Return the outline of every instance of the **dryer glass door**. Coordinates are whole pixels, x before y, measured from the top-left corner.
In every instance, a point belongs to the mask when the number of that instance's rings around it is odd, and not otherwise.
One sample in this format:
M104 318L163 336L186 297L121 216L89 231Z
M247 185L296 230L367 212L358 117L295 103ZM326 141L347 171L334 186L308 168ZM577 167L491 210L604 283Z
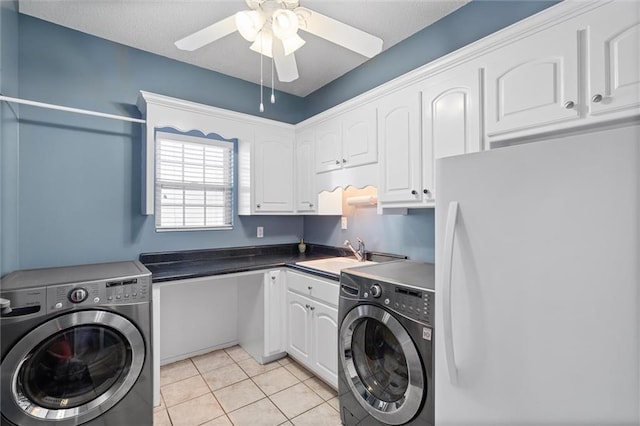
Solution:
M416 348L407 332L397 319L383 309L373 305L359 305L350 311L343 320L340 331L340 351L342 366L345 372L349 386L359 402L373 417L387 424L398 425L406 423L418 413L425 391L424 370Z
M93 419L119 402L133 386L141 372L145 357L145 346L143 338L138 329L125 317L109 312L96 310L69 313L45 322L23 337L7 354L2 362L2 379L1 384L2 414L15 424L26 425L49 423L58 426L77 425Z

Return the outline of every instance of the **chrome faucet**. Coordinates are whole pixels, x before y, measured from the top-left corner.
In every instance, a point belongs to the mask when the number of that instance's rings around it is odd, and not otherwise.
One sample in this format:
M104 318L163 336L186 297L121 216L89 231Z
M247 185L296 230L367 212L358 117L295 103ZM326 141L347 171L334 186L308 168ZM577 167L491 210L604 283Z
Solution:
M353 247L349 240L345 240L344 245L348 247L354 254L357 260L361 262L365 262L365 245L363 241L358 237L357 236L357 241L359 245L357 250Z

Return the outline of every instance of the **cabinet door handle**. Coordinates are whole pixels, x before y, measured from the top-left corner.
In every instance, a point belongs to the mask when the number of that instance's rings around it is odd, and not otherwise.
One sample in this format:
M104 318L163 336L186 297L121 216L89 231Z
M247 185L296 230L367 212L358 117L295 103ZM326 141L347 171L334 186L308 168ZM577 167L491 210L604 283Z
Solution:
M417 195L417 191L416 190L412 190L411 193L413 195Z
M565 101L564 108L567 109L573 109L575 107L575 103L572 101L567 101L566 103Z
M427 189L423 189L423 193L425 194L429 194L431 192Z
M342 163L346 163L347 161L347 160L343 158L342 161Z
M597 103L601 102L603 100L603 96L601 94L597 94L593 96L591 100L593 101L591 102Z
M309 306L311 305L307 304L305 305L306 309L309 309L311 307Z
M312 290L312 286L308 286L308 290Z
M315 205L313 203L309 203L309 207L311 208Z
M259 204L258 203L256 207L258 208L261 208L261 205Z
M315 310L315 307L314 306L310 306L310 310L313 310L311 311Z
M335 160L335 164L338 165L340 165L341 164L339 160Z

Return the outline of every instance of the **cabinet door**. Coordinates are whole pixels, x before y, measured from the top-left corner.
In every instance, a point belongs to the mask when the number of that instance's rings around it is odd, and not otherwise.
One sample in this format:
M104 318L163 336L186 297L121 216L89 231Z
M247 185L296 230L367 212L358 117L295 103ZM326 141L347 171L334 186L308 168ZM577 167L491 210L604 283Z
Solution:
M316 171L319 173L338 169L342 167L342 144L339 118L337 118L321 123L316 129L315 151Z
M311 351L310 324L310 315L308 307L311 300L287 290L287 352L293 355L302 362L309 363Z
M620 118L640 114L640 4L636 1L614 2L594 11L594 21L589 29L590 77L588 102L590 106L590 114L595 115L610 113L617 113L615 118Z
M420 93L418 89L412 87L383 97L378 108L378 136L381 148L381 166L380 199L381 203L399 203L416 204L421 201L421 163L420 118Z
M275 270L264 273L264 282L265 290L264 294L265 314L265 323L264 354L268 356L286 351L286 339L285 330L286 326L285 322L286 290L283 275L280 270Z
M254 213L269 212L293 212L293 163L294 157L293 138L286 134L271 135L264 135L256 137L254 163L255 176L253 181L255 189L254 198Z
M480 70L475 69L465 70L452 77L448 75L441 77L436 77L426 82L422 95L423 103L422 115L423 137L423 185L421 189L425 203L429 203L435 201L435 160L439 158L481 151L480 106Z
M486 117L487 135L494 136L515 131L536 128L542 126L578 119L580 117L578 103L579 76L578 71L578 38L576 30L559 25L506 46L487 56L486 65L487 103Z
M321 377L337 387L338 349L338 311L335 309L317 302L312 302L312 329L311 333L313 340L313 352L315 356L313 359L313 370Z
M342 123L342 157L343 167L353 167L377 162L378 157L377 146L376 111L374 106L365 105L344 115Z
M314 189L314 141L313 132L306 132L299 135L296 146L296 211L301 212L316 212L316 201L317 195Z

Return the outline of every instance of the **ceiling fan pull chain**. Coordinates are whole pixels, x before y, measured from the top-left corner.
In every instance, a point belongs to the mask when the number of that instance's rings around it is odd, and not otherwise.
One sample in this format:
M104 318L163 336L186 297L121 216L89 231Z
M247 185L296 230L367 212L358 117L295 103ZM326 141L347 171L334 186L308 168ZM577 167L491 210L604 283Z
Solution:
M263 95L263 38L261 35L260 40L261 38L260 45L261 43L260 50L260 103L259 110L261 113L264 112Z
M270 100L271 104L275 104L275 100L274 87L275 86L274 79L274 59L272 54L271 63L271 87L272 91L271 92L271 96Z

